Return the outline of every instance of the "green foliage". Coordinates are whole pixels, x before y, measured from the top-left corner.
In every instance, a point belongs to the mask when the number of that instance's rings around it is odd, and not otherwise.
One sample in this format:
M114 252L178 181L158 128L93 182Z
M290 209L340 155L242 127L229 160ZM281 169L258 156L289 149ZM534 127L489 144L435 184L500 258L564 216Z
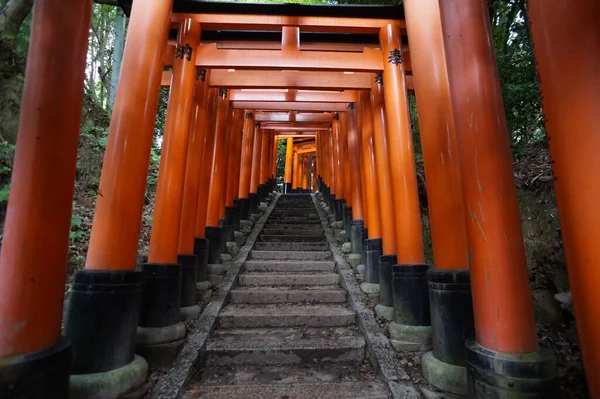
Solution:
M277 154L276 171L276 185L278 191L283 192L284 179L285 169L286 155L286 151L287 139L285 140L278 140Z
M0 188L0 204L6 204L8 200L10 186L8 184Z
M86 241L89 237L89 233L82 230L83 226L83 221L79 218L75 216L72 216L71 223L70 239L71 243L78 241Z

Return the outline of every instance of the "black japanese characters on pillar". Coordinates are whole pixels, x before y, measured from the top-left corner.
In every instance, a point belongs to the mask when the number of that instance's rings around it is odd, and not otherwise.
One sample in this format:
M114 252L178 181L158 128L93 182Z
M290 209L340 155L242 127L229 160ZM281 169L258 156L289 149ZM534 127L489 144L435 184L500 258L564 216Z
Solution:
M177 58L183 59L187 56L187 61L192 61L192 56L193 50L191 46L187 43L186 43L184 47L179 44L176 45L175 55L175 59L179 59Z

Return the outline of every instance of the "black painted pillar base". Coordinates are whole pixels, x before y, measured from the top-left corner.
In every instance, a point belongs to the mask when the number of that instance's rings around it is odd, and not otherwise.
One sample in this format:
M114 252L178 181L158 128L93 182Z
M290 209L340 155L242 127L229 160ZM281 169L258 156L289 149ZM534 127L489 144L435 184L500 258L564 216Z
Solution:
M235 228L235 211L233 207L226 207L226 211L225 215L227 224L227 232L228 234L227 241L233 241L233 239Z
M236 199L234 200L233 213L233 231L240 231L241 209L241 199Z
M71 346L68 339L61 337L59 343L52 347L37 352L1 358L0 371L0 398L37 399L41 398L56 399L69 398L69 374L71 359Z
M195 238L194 245L194 253L197 258L197 282L208 281L208 273L207 266L208 262L209 246L209 241L205 238Z
M196 285L198 277L198 264L197 257L192 254L178 254L177 261L182 267L182 275L181 298L181 307L189 307L197 304L196 295Z
M250 206L249 199L245 198L241 198L243 199L240 199L240 220L247 220L249 219L250 211Z
M222 232L220 227L208 226L205 229L205 236L208 241L208 264L217 264L221 263L220 257L221 253L221 242Z
M382 251L382 241L379 237L374 239L369 239L365 240L364 252L364 256L363 261L365 265L365 282L373 284L379 284L380 280L379 273L380 259Z
M335 199L334 210L335 220L338 221L343 221L344 214L343 209L345 202L345 200L341 199Z
M75 274L66 317L65 334L71 341L73 354L71 374L91 374L109 371L125 366L133 361L136 341L136 332L142 304L142 295L144 279L144 273L137 271L79 270ZM168 266L180 271L181 266L177 265ZM178 291L182 290L179 283Z
M265 196L265 188L264 184L259 184L257 191L258 201L259 205L261 203L259 202L264 202Z
M229 240L229 232L230 230L226 220L224 219L219 219L219 225L221 229L220 250L221 255L226 253L226 244Z
M549 349L541 347L537 352L521 354L503 353L491 350L481 346L472 339L467 339L466 344L468 398L479 399L511 398L526 399L558 399L561 395L555 356Z
M344 231L345 229L348 238L350 238L351 227L352 217L352 208L344 204L343 215L344 227Z
M179 322L181 302L182 265L176 264L151 263L142 264L142 271L144 278L144 284L142 294L142 300L138 325L145 327L164 327L173 325Z
M442 362L458 366L465 366L466 362L465 358L464 343L465 337L474 336L474 328L473 309L471 292L470 273L468 269L458 270L430 269L428 273L429 294L433 345L433 355Z
M362 254L362 248L364 228L364 220L352 220L350 223L350 235L351 249L351 253L356 254ZM364 257L362 257L362 262L364 262Z
M431 326L431 318L427 277L427 273L430 268L428 264L401 264L393 266L393 321L398 324L413 326Z
M362 239L360 247L360 251L362 262L364 263L366 258L365 249L366 242L369 238L368 232L368 228L363 227L362 230L362 236L361 234ZM379 268L375 269L378 270L378 269Z
M257 214L258 212L259 201L257 193L250 193L249 196L249 214Z
M382 255L379 260L379 273L380 295L380 305L387 307L393 307L393 267L397 262L397 255Z

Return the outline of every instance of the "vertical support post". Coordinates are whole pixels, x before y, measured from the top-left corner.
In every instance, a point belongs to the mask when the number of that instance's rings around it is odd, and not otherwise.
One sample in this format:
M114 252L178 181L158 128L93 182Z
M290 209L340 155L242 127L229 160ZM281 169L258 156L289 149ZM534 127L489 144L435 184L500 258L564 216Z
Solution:
M464 342L465 335L473 329L473 310L471 298L468 247L455 126L444 47L439 4L439 0L406 0L405 7L407 28L412 42L418 44L411 50L411 59L414 72L413 77L419 114L420 134L424 162L432 242L436 268L429 271L429 282L433 351L423 357L422 366L426 378L439 389L466 396L466 376ZM459 370L463 377L457 380L438 378L440 370Z
M264 201L266 197L266 192L265 187L268 177L268 171L270 167L269 158L269 151L271 147L272 149L271 132L269 131L263 131L261 143L260 162L259 178L258 185L259 203Z
M399 23L390 23L380 29L380 43L384 57L383 84L385 96L385 105L387 129L386 134L389 145L391 180L394 201L396 228L397 261L401 264L421 264L424 259L423 250L422 233L413 147L413 142L407 103L405 75L401 49L401 37Z
M245 115L243 131L243 136L241 160L239 189L238 196L241 200L240 211L240 220L248 220L249 216L249 194L252 166L252 156L254 139L255 133L253 115L252 111L248 110L245 110Z
M190 124L189 141L186 162L185 176L179 233L178 258L185 257L192 255L196 257L197 266L196 277L197 282L207 281L207 240L202 237L196 237L195 233L196 223L198 216L198 204L200 200L199 196L202 172L203 157L205 149L205 144L209 119L209 93L206 81L207 70L201 69L197 71L194 92L194 102ZM182 295L182 300L187 296Z
M284 184L284 193L290 193L292 189L292 179L293 173L292 175L293 165L293 143L294 139L292 137L288 137L286 143L286 157L285 161Z
M233 177L230 167L230 161L232 153L234 153L232 140L235 135L235 127L239 118L242 114L242 110L236 109L229 109L227 112L227 119L225 127L225 140L223 144L224 152L224 166L221 175L223 176L222 181L222 188L220 205L219 210L219 219L222 230L223 238L223 251L226 251L226 243L233 240L233 232L232 228L233 220L233 200L229 201L227 195L230 181Z
M263 132L260 128L260 123L256 122L255 127L254 139L252 151L252 162L249 192L249 198L250 214L257 214L259 202L258 193L258 188L260 181L261 152L262 148Z
M374 140L375 157L377 172L378 184L381 188L380 195L382 230L382 245L380 250L382 255L379 260L380 303L375 307L378 315L391 319L393 311L392 282L392 266L397 263L396 250L396 235L394 199L392 190L386 189L392 187L392 179L390 157L390 150L386 133L387 129L383 89L383 79L382 74L377 74L371 86L371 98L373 114ZM379 249L375 240L369 250L375 251Z
M346 113L347 141L347 164L349 165L350 185L349 189L352 200L350 231L350 235L352 247L352 253L357 254L361 254L364 224L362 196L361 174L362 169L360 159L358 118L356 104L353 103L348 105Z
M364 177L365 185L363 189L367 197L366 205L366 212L368 215L368 237L365 237L364 244L364 248L365 280L360 286L366 293L370 293L377 298L379 297L379 258L381 255L382 233L382 220L380 212L381 206L379 190L377 178L378 171L375 159L373 115L369 92L363 90L359 95L359 105L361 128L361 152L362 166L364 170Z
M229 144L227 181L226 202L226 215L228 226L230 230L230 238L232 241L235 231L240 231L239 220L239 201L237 198L239 184L239 180L243 131L244 114L243 110L233 110L231 130Z
M16 150L0 260L0 351L0 397L43 397L48 391L67 398L71 353L70 348L60 335L71 216L79 133L87 41L91 12L91 1L73 1L66 4L50 0L38 0L35 4Z
M334 119L330 127L329 135L327 141L327 151L329 162L330 180L330 186L329 207L331 212L335 218L336 212L336 197L337 193L336 191L337 187L336 174L337 169L336 166L336 153L334 133L334 122L337 126L336 118L340 119L338 114L334 114L333 117Z
M150 263L170 264L176 267L177 260L179 232L185 173L186 157L188 146L190 120L196 71L194 54L200 40L200 25L190 19L185 19L180 25L178 34L177 47L181 52L176 55L173 66L173 74L166 117L158 179L148 261ZM189 49L188 54L184 53L185 49Z
M342 219L344 223L344 228L348 242L350 239L350 224L352 216L352 202L353 200L351 192L352 179L351 178L350 166L348 160L348 134L346 112L340 114L340 158L339 162L340 166L341 176L343 183L343 198L344 200L342 204Z
M319 173L317 160L318 158L315 151L315 154L311 157L310 164L312 164L312 185L311 190L314 194L318 189L317 186Z
M310 172L309 165L309 157L308 153L304 153L306 154L303 154L302 165L302 189L304 194L308 191L309 183L309 176Z
M556 384L556 371L551 353L538 347L532 301L530 290L511 158L498 74L492 46L491 29L487 4L476 0L442 0L440 6L453 109L455 117L463 196L466 209L466 225L469 249L476 340L467 340L468 395L475 397L485 396L484 391L496 395L535 394L539 397L554 397L559 390ZM525 381L511 387L502 383L507 379L516 378ZM529 364L526 373L517 365L526 359Z
M219 264L221 261L220 256L225 245L222 228L221 229L220 218L221 196L224 195L223 188L224 170L226 159L225 155L226 133L228 114L230 110L229 105L228 93L226 89L219 89L218 101L216 112L216 121L214 129L215 138L211 156L212 160L212 165L208 172L210 176L210 181L208 193L208 201L206 223L206 237L209 241L209 264Z
M274 134L272 154L272 160L271 158L272 168L270 178L271 179L270 186L270 191L273 192L277 191L277 169L279 142L279 138L277 134Z
M341 142L342 138L341 129L340 114L336 113L334 116L334 120L332 126L332 138L333 168L335 176L335 196L334 210L335 218L338 222L343 220L344 191L344 178L342 170L341 157Z
M292 193L296 193L298 188L298 174L299 176L298 159L299 157L296 151L294 151L293 154L292 178Z
M539 77L548 143L552 164L563 241L580 343L591 397L600 397L600 315L600 310L597 305L600 300L600 250L597 244L599 217L594 210L600 190L600 162L598 155L600 144L598 133L600 125L597 114L600 103L600 89L598 77L600 50L598 39L600 32L595 16L599 15L600 9L598 2L586 0L564 4L555 0L549 1L529 0L528 5L529 19Z
M218 93L218 89L214 88L208 88L208 120L205 129L205 141L202 159L202 167L200 175L200 182L198 196L197 213L195 227L195 235L196 239L200 238L207 239L206 234L206 226L208 207L208 194L210 190L212 165L214 158L215 130L217 107L219 98Z

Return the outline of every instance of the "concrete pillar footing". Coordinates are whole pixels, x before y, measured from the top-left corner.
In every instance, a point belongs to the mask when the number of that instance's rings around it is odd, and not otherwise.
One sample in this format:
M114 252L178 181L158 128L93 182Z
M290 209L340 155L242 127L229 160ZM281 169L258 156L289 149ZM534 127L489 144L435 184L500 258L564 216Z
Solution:
M390 339L395 350L406 351L429 351L432 347L432 343L431 326L415 326L399 324L392 321L388 326L388 330L390 334Z
M433 351L427 351L421 358L421 368L424 378L435 387L445 392L457 395L464 396L467 394L467 386L466 367L446 363L438 359L434 356Z
M379 304L375 306L375 313L376 313L378 317L382 317L388 320L392 320L394 309L393 307L386 306Z
M199 305L194 305L180 308L180 321L185 322L189 321L196 318L200 313L201 309Z
M186 333L186 328L184 323L180 322L173 325L161 327L146 327L138 326L137 330L136 349L136 353L144 357L148 363L150 368L167 368L172 364L185 341Z
M130 363L122 367L112 370L100 373L71 375L69 382L69 397L72 399L85 399L93 397L104 398L114 398L119 397L140 387L146 382L148 370L148 364L142 356L135 355L134 360Z

